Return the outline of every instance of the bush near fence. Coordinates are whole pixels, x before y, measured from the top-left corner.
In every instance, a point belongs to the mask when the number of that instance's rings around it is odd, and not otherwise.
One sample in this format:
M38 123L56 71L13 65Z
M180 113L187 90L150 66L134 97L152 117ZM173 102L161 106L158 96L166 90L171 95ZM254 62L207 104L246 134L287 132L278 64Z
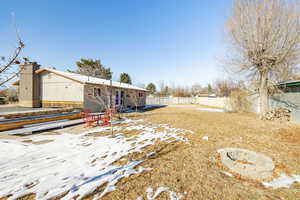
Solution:
M249 99L249 94L246 92L242 90L235 90L237 91L232 91L228 100L227 102L226 100L226 106L225 106L227 111L242 113L251 112L252 108L252 103Z

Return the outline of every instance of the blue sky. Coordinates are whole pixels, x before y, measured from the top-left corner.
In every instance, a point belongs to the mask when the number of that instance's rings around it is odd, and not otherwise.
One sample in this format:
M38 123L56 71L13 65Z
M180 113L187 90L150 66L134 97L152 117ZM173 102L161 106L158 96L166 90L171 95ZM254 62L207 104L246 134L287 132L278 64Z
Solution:
M134 82L147 84L151 82L157 83L162 79L168 84L183 85L187 86L197 82L204 85L216 79L224 76L221 65L219 60L225 52L224 30L224 23L230 10L231 0L220 0L216 1L208 0L105 0L84 1L74 0L32 0L22 1L13 0L1 2L0 13L1 37L0 55L7 55L14 50L16 36L12 25L11 12L15 13L17 23L26 46L22 56L29 57L32 61L36 61L44 67L55 67L60 70L75 69L75 62L82 58L100 59L104 65L111 68L114 73L113 78L117 79L121 72L126 72L130 74Z

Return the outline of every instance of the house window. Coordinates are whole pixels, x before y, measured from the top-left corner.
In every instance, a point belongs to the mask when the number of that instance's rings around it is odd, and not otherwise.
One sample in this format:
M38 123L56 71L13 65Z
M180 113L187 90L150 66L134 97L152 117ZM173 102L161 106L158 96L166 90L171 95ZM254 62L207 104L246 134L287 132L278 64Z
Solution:
M121 91L121 105L125 104L124 103L124 93L125 95L124 91Z
M101 89L99 88L95 88L93 89L94 91L94 96L96 97L97 96L101 96Z
M139 92L139 97L143 97L143 93L141 92Z
M115 105L119 105L120 96L119 95L119 91L116 91L115 104Z

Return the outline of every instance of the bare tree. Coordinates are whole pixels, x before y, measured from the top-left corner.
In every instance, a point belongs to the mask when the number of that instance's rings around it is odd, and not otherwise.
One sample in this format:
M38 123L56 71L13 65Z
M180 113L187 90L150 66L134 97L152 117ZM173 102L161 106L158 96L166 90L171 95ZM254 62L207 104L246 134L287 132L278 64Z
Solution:
M232 82L231 82L227 80L218 80L214 81L214 88L217 96L224 97L228 97L230 95L231 91L233 85Z
M96 100L96 101L101 107L101 108L106 110L110 109L110 92L109 87L105 86L104 86L100 88L94 88L94 96Z
M6 83L10 81L19 75L22 69L23 68L20 68L17 70L14 69L14 66L20 64L19 57L20 54L22 50L25 46L23 42L20 40L19 39L18 46L19 47L16 47L15 51L12 56L10 56L7 60L3 55L1 58L2 66L0 63L0 87L3 87Z
M227 97L230 96L231 92L237 90L245 90L245 87L243 81L235 81L231 79L219 79L214 81L214 90L217 96L223 97Z
M19 57L22 51L25 46L20 36L17 26L15 22L14 13L12 13L12 20L15 30L17 37L18 42L18 46L15 49L14 53L10 56L7 59L5 56L1 56L0 59L0 87L2 87L7 83L19 75L22 69L22 68L17 69L16 71L15 66L16 65L20 64ZM26 58L24 58L25 62L29 60Z
M140 92L138 91L133 91L130 95L130 100L132 104L134 104L135 109L136 113L137 113L139 105L141 104L142 98L140 95Z
M92 88L92 95L90 96L89 97L90 100L97 103L100 107L100 111L106 110L104 111L106 111L110 110L109 115L110 113L110 119L111 121L113 117L111 108L112 109L111 105L112 105L111 101L111 97L112 93L111 87L105 86L101 87L98 87ZM113 124L112 122L110 123L111 127L111 133L113 136Z
M168 84L167 86L163 80L160 80L159 83L159 93L161 96L165 96L169 95L170 91L168 90L170 90Z
M192 85L191 88L191 94L194 96L199 95L201 91L202 88L200 84L198 83L196 83Z
M287 72L295 66L299 57L300 50L299 45L300 39L299 16L299 5L291 0L235 0L231 15L226 24L226 28L232 47L232 54L230 57L230 63L234 68L234 72L244 72L252 81L257 80L259 87L261 117L268 111L268 98L269 94L268 87L276 82L276 79L282 71Z
M159 83L159 88L160 94L165 88L165 84L163 80L160 80Z
M187 86L177 86L173 88L170 88L170 93L175 97L190 97L192 93L191 92L191 88Z

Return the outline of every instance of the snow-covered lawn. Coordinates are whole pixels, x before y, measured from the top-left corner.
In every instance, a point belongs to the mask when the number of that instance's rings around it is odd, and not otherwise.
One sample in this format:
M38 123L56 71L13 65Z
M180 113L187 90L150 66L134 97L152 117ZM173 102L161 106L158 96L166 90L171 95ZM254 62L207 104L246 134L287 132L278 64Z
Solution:
M155 144L158 141L164 141L169 143L175 141L179 141L188 142L184 135L192 132L187 130L172 128L165 124L151 124L145 123L140 120L127 120L121 125L114 126L114 135L98 136L91 136L92 133L108 132L108 128L100 128L91 132L82 133L78 135L65 133L58 135L38 135L27 138L33 142L26 142L19 140L0 140L0 198L10 195L9 199L15 199L31 193L36 193L36 199L48 199L60 195L67 194L61 199L70 199L75 196L79 199L91 193L97 188L102 185L105 189L95 197L100 197L116 189L116 183L122 178L151 169L142 167L140 164L148 158L146 157L142 160L127 160L126 164L119 165L114 163L120 160L126 160L127 155L137 152L144 152L144 147ZM128 136L121 131L135 131L139 133L135 135ZM145 152L149 156L156 152ZM174 196L175 194L170 191L170 195Z
M172 191L167 187L166 187L160 186L162 187L158 187L155 192L152 187L148 187L146 191L147 195L146 194L147 200L154 200L163 192L168 192L169 194L170 200L179 200L183 197L180 193L179 196L176 192ZM137 200L143 200L143 198L142 197L138 197Z
M281 174L280 177L276 178L269 182L263 182L263 185L267 187L270 187L275 189L282 188L288 188L294 183L300 183L300 175L291 175Z

